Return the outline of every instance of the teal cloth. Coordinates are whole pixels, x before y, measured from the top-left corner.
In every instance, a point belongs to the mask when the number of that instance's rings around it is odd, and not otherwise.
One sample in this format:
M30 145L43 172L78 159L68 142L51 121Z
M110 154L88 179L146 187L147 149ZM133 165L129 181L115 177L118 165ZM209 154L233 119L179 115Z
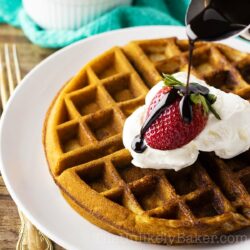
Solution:
M22 28L26 36L34 43L42 47L58 48L63 47L81 39L83 39L96 34L111 30L129 27L148 25L183 25L185 14L189 1L190 0L134 0L132 6L124 6L118 7L108 12L86 25L76 30L48 30L40 28L24 11L21 0L0 0L0 23L6 23Z

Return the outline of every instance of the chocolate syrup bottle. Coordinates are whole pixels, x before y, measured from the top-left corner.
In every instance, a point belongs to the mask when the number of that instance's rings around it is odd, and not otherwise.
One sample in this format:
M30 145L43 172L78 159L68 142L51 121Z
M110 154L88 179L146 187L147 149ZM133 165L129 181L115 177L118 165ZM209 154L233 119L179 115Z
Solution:
M192 0L188 9L186 16L186 24L187 34L190 40L199 40L214 41L224 39L238 34L247 29L250 23L250 0Z
M188 94L189 90L189 83L192 60L193 50L195 46L195 42L198 40L210 41L214 41L224 39L236 35L245 31L248 32L250 24L250 0L192 0L186 14L186 29L187 35L189 39L189 57L188 68L187 85L187 89L186 93Z
M192 56L195 43L196 40L214 41L224 39L238 34L244 31L248 32L250 24L250 0L192 0L186 14L186 29L187 35L189 39L189 62L187 82L187 89L189 86L190 71L192 62Z

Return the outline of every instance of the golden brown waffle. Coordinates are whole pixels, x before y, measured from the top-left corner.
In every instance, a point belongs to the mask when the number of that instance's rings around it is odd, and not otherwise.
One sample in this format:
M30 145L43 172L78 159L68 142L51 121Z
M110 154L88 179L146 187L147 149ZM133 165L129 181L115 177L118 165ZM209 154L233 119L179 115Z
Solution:
M201 153L197 162L192 166L177 172L166 170L142 169L132 165L130 153L122 146L122 130L125 119L138 107L144 103L145 96L149 89L161 79L161 73L172 73L187 69L187 41L168 38L132 42L123 48L115 47L90 62L63 88L55 99L47 115L44 130L44 143L51 174L68 202L82 215L95 224L111 232L136 240L167 244L198 243L205 237L232 232L250 225L250 151L230 160L222 160L210 153ZM194 74L221 89L238 93L245 98L250 99L249 79L250 55L219 44L198 43L195 50L192 70Z

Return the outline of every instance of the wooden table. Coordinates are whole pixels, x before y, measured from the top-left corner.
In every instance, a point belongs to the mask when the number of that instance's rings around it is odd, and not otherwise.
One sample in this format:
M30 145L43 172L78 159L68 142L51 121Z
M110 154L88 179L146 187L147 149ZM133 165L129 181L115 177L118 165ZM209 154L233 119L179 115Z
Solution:
M42 60L54 52L56 50L46 49L40 48L30 43L21 30L12 27L7 25L0 25L0 50L4 43L13 43L17 44L17 47L21 69L22 78L26 74L37 64ZM17 208L15 204L11 198L4 184L1 174L0 175L0 250L15 249L19 231L20 224L20 220L18 214ZM63 248L54 243L54 248L57 250L62 250Z

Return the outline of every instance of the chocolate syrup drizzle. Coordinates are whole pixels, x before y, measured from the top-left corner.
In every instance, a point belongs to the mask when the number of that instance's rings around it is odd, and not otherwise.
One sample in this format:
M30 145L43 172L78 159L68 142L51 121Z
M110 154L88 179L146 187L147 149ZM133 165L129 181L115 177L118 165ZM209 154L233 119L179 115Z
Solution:
M163 97L159 102L154 108L147 119L145 121L141 129L140 134L136 136L132 142L132 148L135 152L140 153L144 152L147 147L144 141L144 136L146 132L148 129L152 124L161 114L166 108L174 102L179 95L177 89L173 88L166 94Z

